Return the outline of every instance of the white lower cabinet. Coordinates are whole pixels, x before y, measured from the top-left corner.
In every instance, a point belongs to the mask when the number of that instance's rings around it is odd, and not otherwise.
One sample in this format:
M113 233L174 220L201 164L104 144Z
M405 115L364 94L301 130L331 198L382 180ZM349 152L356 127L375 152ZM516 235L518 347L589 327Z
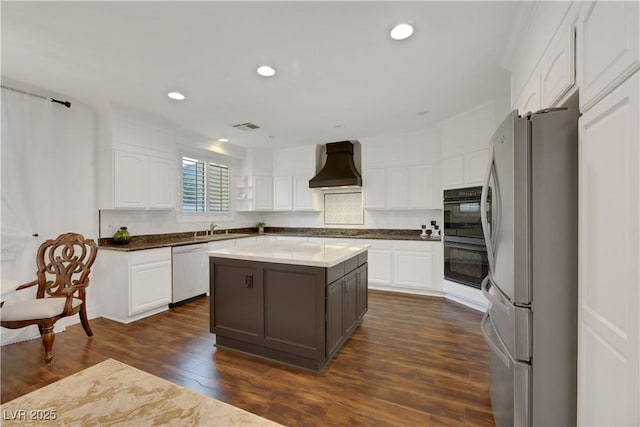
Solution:
M103 316L122 323L128 323L168 309L168 305L171 301L171 282L172 278L171 255L171 248L152 249L126 252L106 250L101 250L96 262L94 274L94 281L100 290L103 302Z
M370 245L368 252L368 276L369 288L374 289L430 295L441 295L441 269L440 242L429 242L398 240L362 240L361 243Z
M363 242L369 244L370 248L368 251L368 280L371 288L375 288L381 286L390 286L393 282L393 259L392 255L393 243L392 241L379 240L368 240Z
M394 286L425 290L435 289L432 274L433 268L432 245L425 242L395 241L393 257Z

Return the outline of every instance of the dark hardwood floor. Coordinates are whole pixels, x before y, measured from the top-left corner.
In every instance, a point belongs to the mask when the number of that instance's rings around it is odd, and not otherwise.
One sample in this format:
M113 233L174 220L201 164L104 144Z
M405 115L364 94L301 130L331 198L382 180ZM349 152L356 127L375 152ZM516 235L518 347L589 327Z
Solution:
M6 402L107 359L112 358L195 391L288 426L378 426L493 425L488 390L487 348L479 329L480 313L441 298L407 296L372 291L369 295L369 310L362 323L323 373L316 374L212 346L215 338L209 332L209 299L202 298L160 314L126 325L102 318L90 320L95 337L88 339L78 323L56 336L53 363L48 365L43 364L41 342L36 340L4 346L1 351L1 401Z

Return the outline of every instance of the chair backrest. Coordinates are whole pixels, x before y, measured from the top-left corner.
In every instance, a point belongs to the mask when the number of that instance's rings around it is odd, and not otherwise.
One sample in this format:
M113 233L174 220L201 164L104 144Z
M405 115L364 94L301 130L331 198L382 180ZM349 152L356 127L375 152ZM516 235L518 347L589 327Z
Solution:
M77 287L81 288L81 296L84 300L84 289L89 283L89 276L91 267L97 255L97 246L93 239L85 239L81 234L75 233L60 234L57 238L45 241L39 248L37 255L37 274L38 282L37 298L43 298L47 296L62 297L64 288Z

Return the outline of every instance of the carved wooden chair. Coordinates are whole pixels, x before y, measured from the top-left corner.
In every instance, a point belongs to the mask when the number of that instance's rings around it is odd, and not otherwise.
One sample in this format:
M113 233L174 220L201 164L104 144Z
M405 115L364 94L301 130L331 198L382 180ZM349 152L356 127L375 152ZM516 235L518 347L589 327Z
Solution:
M91 239L85 239L82 235L75 233L65 233L54 239L45 241L39 248L36 258L37 266L37 279L19 286L17 290L38 286L36 300L24 301L2 307L0 311L0 325L13 330L37 323L42 338L45 351L44 363L50 363L52 359L52 349L55 336L53 331L54 325L59 319L79 313L82 326L89 337L93 335L86 313L85 291L89 283L89 274L97 253L97 244Z

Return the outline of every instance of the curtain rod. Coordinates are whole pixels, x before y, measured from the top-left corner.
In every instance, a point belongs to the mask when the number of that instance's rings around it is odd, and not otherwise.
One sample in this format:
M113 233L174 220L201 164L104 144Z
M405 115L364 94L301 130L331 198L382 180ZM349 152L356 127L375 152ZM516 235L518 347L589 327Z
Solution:
M24 94L35 97L47 100L51 102L58 103L65 106L65 107L69 108L71 107L71 103L67 101L63 101L48 97L21 90L10 87L4 85L0 85L1 88Z

